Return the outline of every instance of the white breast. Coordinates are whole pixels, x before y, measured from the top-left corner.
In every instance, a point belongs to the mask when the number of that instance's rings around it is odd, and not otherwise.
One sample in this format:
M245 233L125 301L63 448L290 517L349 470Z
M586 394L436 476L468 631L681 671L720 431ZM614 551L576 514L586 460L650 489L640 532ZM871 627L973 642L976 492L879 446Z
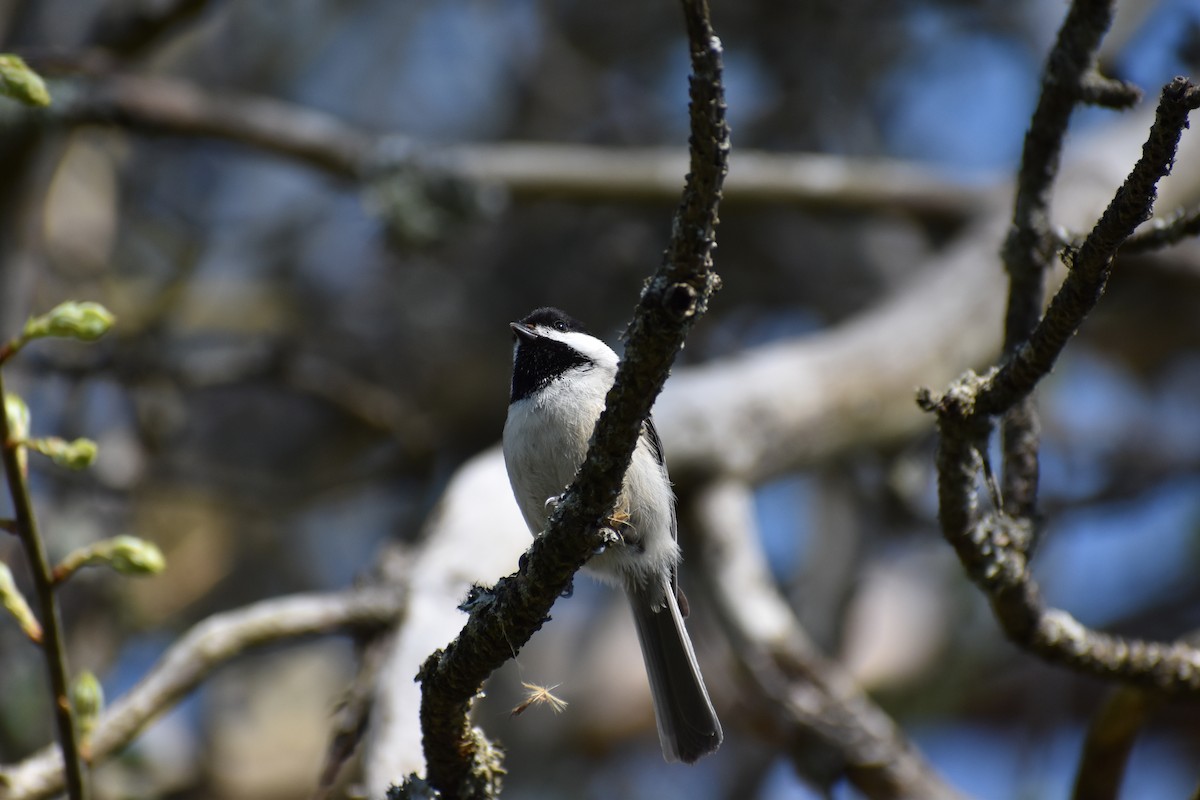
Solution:
M508 474L519 506L529 528L535 534L543 532L548 514L546 500L562 493L571 481L586 455L587 444L602 407L603 398L612 379L594 366L571 371L570 380L566 376L552 382L543 389L510 405L503 436L503 448Z
M531 531L536 535L545 531L548 515L546 499L560 495L567 487L586 456L587 445L616 371L593 365L574 370L539 391L510 405L503 436L503 448L507 470L518 505ZM635 450L619 506L627 509L639 547L613 547L589 561L589 572L628 586L658 585L679 559L673 532L673 496L664 472L644 438Z

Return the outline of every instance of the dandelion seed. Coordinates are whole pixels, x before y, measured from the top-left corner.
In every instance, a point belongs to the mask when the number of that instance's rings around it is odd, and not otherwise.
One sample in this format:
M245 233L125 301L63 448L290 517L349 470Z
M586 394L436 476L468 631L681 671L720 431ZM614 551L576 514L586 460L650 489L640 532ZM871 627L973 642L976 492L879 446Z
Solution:
M548 705L556 715L567 708L568 703L551 693L562 684L558 684L548 687L522 682L523 687L527 690L528 694L525 700L512 709L511 715L516 716L521 714L533 705L544 704Z

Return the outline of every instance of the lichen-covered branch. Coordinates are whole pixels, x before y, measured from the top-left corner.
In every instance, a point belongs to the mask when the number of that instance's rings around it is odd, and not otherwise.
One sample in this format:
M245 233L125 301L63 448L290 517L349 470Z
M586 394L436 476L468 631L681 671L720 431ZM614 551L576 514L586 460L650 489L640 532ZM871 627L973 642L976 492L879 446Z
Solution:
M1011 351L1026 338L1041 315L1044 273L1054 249L1048 216L1051 192L1057 175L1065 136L1072 111L1082 99L1085 79L1094 68L1094 58L1104 34L1112 22L1113 0L1076 0L1070 8L1047 60L1042 80L1042 90L1025 137L1014 205L1013 224L1003 249L1004 262L1012 283L1006 321L1006 352Z
M1045 294L1045 279L1057 246L1049 220L1049 205L1071 113L1080 102L1098 102L1110 106L1135 100L1140 95L1128 85L1102 79L1095 71L1096 52L1113 19L1113 0L1077 0L1070 7L1045 66L1039 100L1026 133L1018 175L1012 223L1002 253L1010 283L1005 325L1004 352L1010 356L1029 336L1041 316ZM1006 511L1014 516L1031 516L1035 512L1038 485L1040 425L1032 398L1022 398L1007 411L1002 430L1003 474L1003 498Z
M1200 106L1200 90L1180 77L1164 88L1142 155L1083 244L1067 257L1069 274L1028 339L1015 348L1006 362L982 376L967 374L939 398L923 391L918 399L923 408L936 413L939 433L938 472L939 515L944 537L951 543L972 580L986 592L998 621L1010 639L1049 660L1098 676L1175 691L1200 692L1200 650L1181 642L1160 643L1129 639L1091 630L1061 610L1046 608L1029 570L1028 553L1035 519L995 508L981 513L977 507L977 486L980 463L996 418L1023 401L1050 371L1062 350L1102 295L1117 250L1138 225L1151 217L1158 181L1169 173L1189 112Z
M625 355L592 438L587 459L551 519L548 532L534 541L521 569L473 599L471 616L459 636L444 650L429 656L418 677L422 685L421 723L428 781L446 797L489 797L497 791L502 770L489 743L468 721L469 705L489 675L518 651L543 624L555 599L567 588L575 572L602 543L598 530L615 503L623 477L643 423L692 324L704 310L717 281L710 260L729 146L721 74L721 48L711 29L706 1L684 0L693 69L690 85L691 165L662 266L646 285L626 336Z
M986 414L1000 414L1031 392L1038 381L1048 373L1064 347L1099 300L1108 279L1117 250L1139 225L1151 217L1159 181L1170 172L1181 135L1188 123L1188 114L1200 106L1200 90L1185 78L1177 78L1163 89L1152 126L1141 156L1093 229L1078 250L1064 255L1069 268L1068 276L1053 299L1041 321L978 395L979 411Z

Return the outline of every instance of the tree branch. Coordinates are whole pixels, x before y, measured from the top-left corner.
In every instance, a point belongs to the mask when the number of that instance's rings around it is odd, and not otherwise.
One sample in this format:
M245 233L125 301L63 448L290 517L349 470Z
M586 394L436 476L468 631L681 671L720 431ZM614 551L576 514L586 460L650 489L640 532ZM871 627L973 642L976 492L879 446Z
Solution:
M375 151L375 138L344 123L337 117L269 98L229 92L215 93L176 79L124 74L80 82L75 93L66 93L55 114L66 124L114 124L149 133L224 139L283 156L342 179L359 180L367 174L369 155Z
M718 281L710 265L716 216L729 147L721 74L721 48L712 31L705 0L687 0L683 3L694 72L690 82L691 166L662 266L645 287L626 336L626 350L580 471L552 516L547 533L534 541L521 569L475 599L469 621L452 644L430 656L418 676L422 687L421 720L428 781L446 797L490 797L498 790L501 771L496 752L479 731L469 728L469 707L488 675L514 655L543 624L553 603L567 587L574 574L603 543L598 530L613 508L641 428L691 325L704 311Z
M825 789L844 777L867 797L882 800L908 798L951 800L962 795L942 781L890 717L859 689L843 669L818 651L775 586L755 532L753 502L748 485L728 480L708 486L696 496L689 526L701 539L699 576L705 581L705 597L710 598L738 663L740 677L759 707L764 708L781 729L776 737L802 775Z
M51 567L39 529L28 486L23 455L24 447L10 428L6 406L7 394L0 374L0 454L14 511L16 532L26 556L37 594L42 632L41 646L52 694L52 702L62 759L65 764L65 783L68 795L74 800L81 800L87 796L83 762L78 739L78 730L70 698L70 677L62 623Z
M240 609L210 616L178 640L130 692L115 701L100 717L90 739L92 763L101 763L131 742L153 720L195 688L222 664L256 646L303 636L325 634L339 630L376 630L395 623L404 610L403 591L385 586L374 586L328 594L311 594L271 599ZM63 762L58 748L46 748L21 763L0 768L0 800L38 800L62 791L63 784Z
M1042 79L1042 90L1024 140L1021 164L1018 174L1012 227L1003 249L1004 262L1012 283L1006 325L1005 351L1009 352L1026 338L1041 315L1043 273L1054 248L1048 216L1051 192L1057 175L1065 136L1071 113L1082 97L1085 78L1092 73L1096 51L1112 20L1112 0L1076 0L1070 8L1047 60Z
M1123 775L1136 738L1151 714L1165 703L1167 695L1137 687L1122 686L1111 691L1090 722L1084 743L1071 800L1115 800L1119 798Z
M1185 79L1177 78L1163 89L1154 122L1140 158L1079 250L1064 257L1070 272L1050 304L1043 319L981 391L977 399L980 413L992 414L1000 413L1030 393L1038 381L1048 373L1067 342L1076 332L1103 292L1117 250L1139 225L1151 217L1158 181L1169 174L1189 112L1200 106L1200 90Z
M1002 366L981 377L969 372L938 399L925 390L918 397L923 408L936 413L939 432L938 471L939 516L945 538L951 543L971 578L984 590L1004 631L1015 642L1049 660L1099 676L1176 691L1200 692L1200 651L1182 642L1164 643L1127 639L1088 629L1064 611L1045 608L1036 583L1029 574L1027 555L1034 521L1028 517L1014 517L998 509L979 514L976 507L977 478L994 419L1025 399L1052 367L1062 349L1101 297L1117 248L1151 213L1158 181L1169 172L1189 112L1200 105L1200 92L1181 77L1165 87L1141 157L1078 252L1067 256L1069 273L1037 327Z
M1001 252L1010 281L1005 327L1004 353L1009 356L1030 336L1042 313L1045 294L1045 277L1056 247L1049 220L1049 207L1052 189L1057 176L1070 115L1078 102L1098 98L1097 88L1102 82L1095 70L1095 58L1103 37L1113 21L1113 0L1076 0L1070 7L1044 68L1040 97L1025 137L1015 196L1012 226ZM1030 517L1035 513L1039 470L1038 457L1040 425L1032 398L1023 398L1009 410L1003 424L1002 447L1004 465L1002 494L1006 511L1014 516ZM1104 82L1105 98L1111 95L1112 84Z
M1128 82L1104 77L1093 69L1081 76L1079 102L1115 110L1127 110L1135 106L1142 99L1142 91L1135 85Z
M211 91L176 78L111 72L101 68L100 74L78 80L63 91L61 100L39 117L70 125L96 124L115 125L150 134L223 139L289 159L342 180L362 183L407 168L471 185L500 186L517 198L555 197L591 201L676 201L689 156L676 148L605 148L589 146L519 142L434 146L403 137L362 131L331 115L270 98L227 91ZM877 211L901 208L932 221L961 224L989 203L993 190L957 184L909 163L885 159L851 159L819 154L788 155L740 150L737 171L727 180L723 193L727 202L763 204L788 203L815 210L839 209ZM86 57L78 64L63 56L29 54L29 62L51 72L90 70Z
M1121 247L1122 253L1140 253L1159 249L1178 243L1182 240L1200 235L1200 207L1188 209L1179 209L1164 218L1154 220L1143 230L1129 237Z

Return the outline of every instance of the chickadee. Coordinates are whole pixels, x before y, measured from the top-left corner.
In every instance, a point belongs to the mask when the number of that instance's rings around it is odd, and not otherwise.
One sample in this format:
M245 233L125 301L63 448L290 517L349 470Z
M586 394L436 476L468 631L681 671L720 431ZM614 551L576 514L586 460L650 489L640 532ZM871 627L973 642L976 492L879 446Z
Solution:
M630 601L651 690L664 759L692 763L720 746L724 735L705 687L683 620L688 605L677 587L676 572L680 554L676 539L674 498L664 461L661 443L650 419L645 420L611 523L622 541L591 558L585 568L597 578L623 587ZM509 409L503 435L503 450L509 479L524 519L535 537L546 531L551 502L571 483L587 452L589 440L615 378L619 358L602 340L588 334L579 322L555 308L541 308L510 326L514 333L514 360Z

